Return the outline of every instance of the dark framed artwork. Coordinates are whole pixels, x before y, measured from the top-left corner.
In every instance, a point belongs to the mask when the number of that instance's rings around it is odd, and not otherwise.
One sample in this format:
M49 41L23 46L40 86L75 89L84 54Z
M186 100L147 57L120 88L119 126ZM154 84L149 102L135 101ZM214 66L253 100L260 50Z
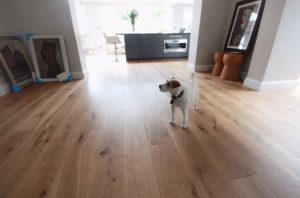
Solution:
M235 51L244 53L248 53L255 39L260 23L265 3L265 0L245 0L236 3L234 14L231 23L226 42L224 49L226 51Z
M20 87L24 87L29 85L33 83L34 79L33 78L34 74L33 73L33 66L28 54L22 42L14 37L1 37L0 40L0 61L4 71L8 79L12 85L15 85Z
M36 75L37 81L46 81L44 82L53 81L58 81L56 76L64 72L70 74L68 65L66 52L64 42L63 35L57 34L59 35L34 35L30 38L29 43Z

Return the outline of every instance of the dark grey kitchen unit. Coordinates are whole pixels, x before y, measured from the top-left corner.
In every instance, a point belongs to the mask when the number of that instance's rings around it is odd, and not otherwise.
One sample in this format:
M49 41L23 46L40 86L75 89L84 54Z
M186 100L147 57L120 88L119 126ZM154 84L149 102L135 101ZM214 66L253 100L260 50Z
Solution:
M190 40L190 33L151 33L147 34L124 34L125 47L126 59L127 61L134 60L151 59L174 58L184 58L188 57ZM180 49L176 51L176 49L168 50L168 48L176 47L175 45L183 47L185 49ZM175 44L180 41L186 42L187 43ZM168 42L174 42L174 43L168 44Z

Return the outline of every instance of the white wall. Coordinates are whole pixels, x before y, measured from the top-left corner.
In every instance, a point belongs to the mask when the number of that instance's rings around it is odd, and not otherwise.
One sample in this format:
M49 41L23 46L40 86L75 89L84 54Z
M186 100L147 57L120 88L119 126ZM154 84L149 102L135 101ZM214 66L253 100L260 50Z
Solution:
M15 23L12 18L11 13L10 7L8 5L8 1L0 1L0 36L8 36L13 34L14 32ZM9 86L7 80L5 79L3 71L2 71L0 67L0 96L1 96L9 92Z
M12 17L12 11L10 10L9 1L6 1L0 0L0 26L1 24L0 32L0 36L5 36L9 35L14 34L15 30L15 22Z
M138 2L134 3L125 1L110 1L105 2L81 1L78 6L77 10L81 10L78 13L78 18L81 24L86 24L84 25L80 25L81 33L84 33L86 37L88 47L95 49L105 46L105 41L103 35L103 31L107 34L124 33L132 32L131 25L129 20L124 20L128 13L125 13L135 8L139 13L135 28L135 32L140 33L153 33L173 31L178 32L178 27L184 26L188 29L190 26L187 21L191 21L192 9L192 5L184 4L167 5L162 1L157 3L145 2ZM172 21L176 21L175 25ZM174 12L174 17L171 16Z
M193 9L193 5L183 4L176 4L172 6L173 14L172 27L175 32L179 32L177 31L181 28L185 28L187 32L190 32L191 30L192 17Z
M83 48L83 44L81 39L81 35L80 31L79 24L77 16L76 4L75 1L77 0L68 0L69 2L70 12L71 16L72 26L74 30L74 34L76 42L73 44L76 44L76 52L78 52L79 58L80 67L81 70L77 72L76 70L72 71L73 77L78 78L83 78L86 74L87 76L87 68L84 51ZM82 76L80 75L83 74Z
M299 20L299 16L297 8L299 9L299 2L292 0L266 0L266 3L261 23L253 53L247 77L244 82L244 86L257 90L267 90L291 88L297 86L297 77L300 73L298 67L293 63L297 62L297 53L293 50L299 50L299 30Z
M199 35L200 27L201 12L202 4L202 0L194 0L193 13L192 23L190 39L189 54L188 61L188 65L190 65L190 67L194 69L196 65L197 53L200 49L200 47L198 44Z
M258 81L262 81L266 70L275 39L282 14L285 2L285 0L266 0L266 2L263 14L258 33L249 69L247 77Z
M81 36L82 35L89 34L90 32L89 26L88 24L87 11L86 6L82 3L78 2L80 1L75 0L76 13L78 21L79 28Z
M80 47L76 41L76 34L78 34L74 28L73 25L76 27L76 21L73 23L68 0L27 0L8 0L8 6L11 11L10 15L15 22L13 30L11 33L18 34L34 33L35 34L63 34L64 36L70 71L77 75L80 75L86 67L84 57L81 53L84 51L79 50Z
M297 80L300 74L300 64L299 60L300 50L300 0L287 0L285 6L277 34L274 44L267 67L264 77L263 81L272 81L293 80Z
M136 32L147 32L147 33L163 31L168 30L172 28L172 24L171 7L167 7L162 3L158 4L148 3L147 4L141 3L134 3L111 1L113 2L80 2L81 6L85 6L87 13L86 15L90 33L93 34L96 32L121 33L128 32L132 32L131 27L130 21L122 19L123 16L127 16L126 11L131 11L129 10L136 9L139 13L136 23ZM160 13L156 13L156 11L160 11Z
M214 62L213 57L215 52L218 51L223 50L225 38L227 34L228 28L232 15L231 11L234 4L235 4L235 0L195 0L194 3L193 15L193 19L190 51L188 63L195 66L195 71L210 71Z

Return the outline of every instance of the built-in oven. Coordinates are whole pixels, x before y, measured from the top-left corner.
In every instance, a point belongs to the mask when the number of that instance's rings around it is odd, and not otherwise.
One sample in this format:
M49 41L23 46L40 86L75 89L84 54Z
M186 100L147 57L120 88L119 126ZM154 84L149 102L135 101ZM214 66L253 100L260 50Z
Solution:
M188 40L186 39L165 39L164 42L164 53L177 52L187 52L188 42Z

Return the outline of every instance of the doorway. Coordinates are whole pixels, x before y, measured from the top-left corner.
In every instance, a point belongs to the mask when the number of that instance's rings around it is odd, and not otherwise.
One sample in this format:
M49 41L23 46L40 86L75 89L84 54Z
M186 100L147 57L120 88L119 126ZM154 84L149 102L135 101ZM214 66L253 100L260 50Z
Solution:
M151 33L177 33L183 29L187 32L190 32L192 20L193 0L179 0L173 1L145 0L141 1L129 0L118 1L98 0L76 0L76 12L80 33L80 35L87 61L88 67L90 60L98 59L110 61L115 61L115 52L114 45L108 44L105 42L104 33L108 35L115 35L119 37L122 43L117 45L117 50L119 63L126 62L124 38L123 34L130 34L134 33L138 34ZM134 30L132 26L130 15L135 10L137 13Z

